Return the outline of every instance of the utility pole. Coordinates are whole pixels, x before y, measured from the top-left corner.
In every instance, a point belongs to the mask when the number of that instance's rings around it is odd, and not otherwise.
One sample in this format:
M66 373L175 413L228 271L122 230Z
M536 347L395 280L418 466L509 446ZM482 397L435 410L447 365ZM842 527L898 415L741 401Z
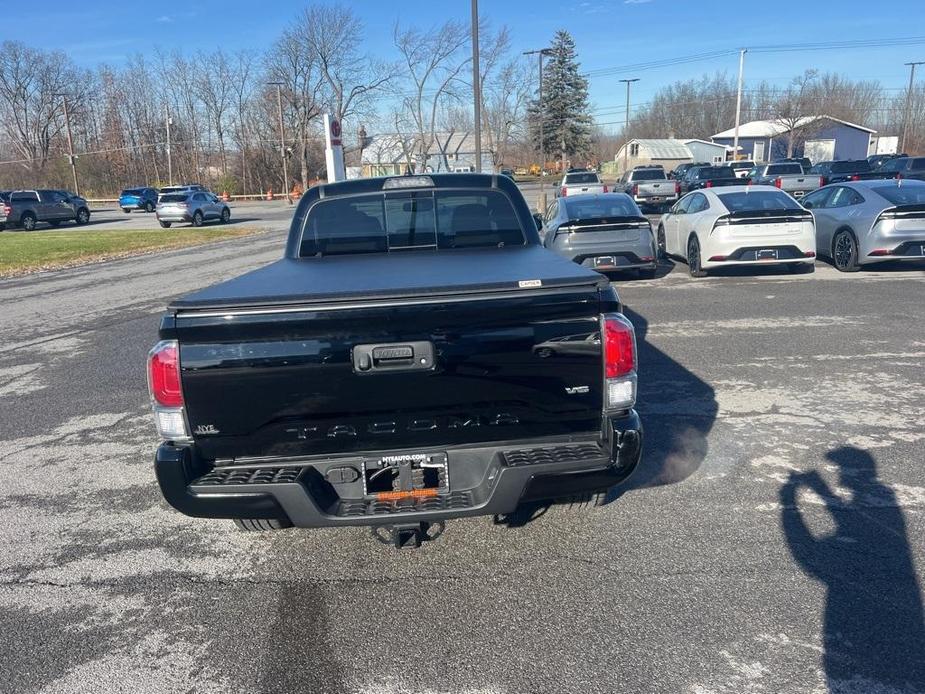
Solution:
M738 150L741 104L743 86L744 64L745 53L747 49L741 49L740 54L737 92L733 152L733 161L738 160Z
M171 142L171 128L172 120L170 116L169 103L165 105L166 139L166 149L168 169L168 185L172 185L172 165Z
M278 105L279 130L280 140L280 150L282 162L283 174L283 185L288 203L292 204L288 183L288 166L284 140L284 127L281 100L281 87L283 83L280 81L274 81L267 84L276 86Z
M68 103L66 94L56 94L63 99L63 105L65 120L66 133L69 155L69 160L72 171L72 175L75 195L79 196L80 192L76 167L76 159L74 155L73 143L69 117Z
M620 82L626 83L626 109L625 116L624 139L624 172L628 170L628 160L629 146L628 131L630 111L630 87L633 82L639 81L640 78L633 78L631 79L621 79Z
M906 143L909 123L911 116L912 97L914 84L914 76L916 66L925 64L925 61L918 61L905 63L905 65L910 66L910 77L904 119L901 144L899 153L904 153L906 149Z
M539 78L538 99L539 126L540 136L539 150L540 154L540 193L541 199L544 194L544 179L543 174L545 171L545 151L544 132L545 110L543 102L543 57L554 53L553 49L547 47L542 49L527 51L523 52L523 55L538 55ZM545 212L545 208L539 212Z
M482 173L481 130L481 112L479 58L479 25L478 0L471 0L472 59L473 69L474 113L474 135L475 157L475 168L477 173Z

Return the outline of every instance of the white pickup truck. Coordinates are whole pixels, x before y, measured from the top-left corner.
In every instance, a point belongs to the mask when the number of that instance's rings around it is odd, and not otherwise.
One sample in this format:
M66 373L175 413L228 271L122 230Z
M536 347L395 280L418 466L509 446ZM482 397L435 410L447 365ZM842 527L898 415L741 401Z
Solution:
M561 182L557 193L557 197L575 196L585 194L599 194L608 192L608 187L602 182L597 174L592 172L574 172L572 173L566 173Z
M624 192L632 198L641 209L661 209L669 207L679 199L680 187L677 181L668 180L663 168L659 166L639 166L625 173L615 187L615 191Z
M779 163L765 164L756 166L749 170L746 177L751 185L772 185L796 198L800 198L804 195L822 186L824 182L821 176L813 174L804 174L802 164L795 162L781 162Z

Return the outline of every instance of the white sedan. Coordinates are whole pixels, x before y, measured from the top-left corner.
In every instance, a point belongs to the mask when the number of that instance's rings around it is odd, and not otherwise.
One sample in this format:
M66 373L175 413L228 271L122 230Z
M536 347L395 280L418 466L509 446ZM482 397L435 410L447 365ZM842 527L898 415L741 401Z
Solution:
M786 264L792 271L813 272L816 252L814 220L811 213L799 205L792 197L773 186L753 185L745 187L719 187L692 191L679 200L660 220L657 232L658 247L662 255L677 257L687 262L692 277L704 277L709 269L734 265L763 264Z

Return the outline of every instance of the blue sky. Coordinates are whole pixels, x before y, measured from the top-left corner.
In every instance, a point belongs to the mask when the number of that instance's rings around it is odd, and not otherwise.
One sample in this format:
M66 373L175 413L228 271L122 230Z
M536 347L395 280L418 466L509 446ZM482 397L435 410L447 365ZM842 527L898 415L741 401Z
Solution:
M480 0L480 12L496 25L508 24L517 50L542 47L559 27L567 29L574 35L584 71L753 45L829 41L925 35L925 0L893 0L883 3L855 0ZM266 48L305 3L288 0L262 0L258 3L223 0L142 3L111 0L45 0L40 14L29 9L29 3L18 3L4 9L0 38L41 37L41 48L63 50L80 64L91 68L101 61L118 65L134 52L151 53L158 47L167 50ZM919 45L807 52L749 54L746 64L746 83L766 79L781 86L806 68L840 72L854 78L879 79L887 88L902 89L909 75L903 62L925 59L925 42ZM452 16L464 21L469 17L469 0L402 0L398 2L355 0L351 4L366 24L366 50L382 57L391 57L391 28L396 20L429 27ZM735 74L738 58L733 55L698 62L594 78L591 83L592 102L600 121L609 122L623 117L613 111L625 101L621 77L642 78L634 87L633 102L645 102L664 84L722 70ZM14 36L5 31L15 27Z

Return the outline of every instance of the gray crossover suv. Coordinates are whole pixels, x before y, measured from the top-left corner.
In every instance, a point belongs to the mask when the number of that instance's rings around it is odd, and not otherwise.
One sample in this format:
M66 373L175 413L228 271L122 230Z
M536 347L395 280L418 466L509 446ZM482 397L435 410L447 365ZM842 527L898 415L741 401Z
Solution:
M156 214L161 228L168 228L174 223L190 223L196 227L201 226L207 220L217 220L226 224L230 219L230 208L216 196L208 191L196 191L192 192L169 193L161 195L156 208Z
M657 262L656 244L650 224L630 197L622 192L559 198L550 205L543 218L541 233L544 238L544 246L582 265L604 273L626 270L636 270L641 277L650 279L655 277Z

